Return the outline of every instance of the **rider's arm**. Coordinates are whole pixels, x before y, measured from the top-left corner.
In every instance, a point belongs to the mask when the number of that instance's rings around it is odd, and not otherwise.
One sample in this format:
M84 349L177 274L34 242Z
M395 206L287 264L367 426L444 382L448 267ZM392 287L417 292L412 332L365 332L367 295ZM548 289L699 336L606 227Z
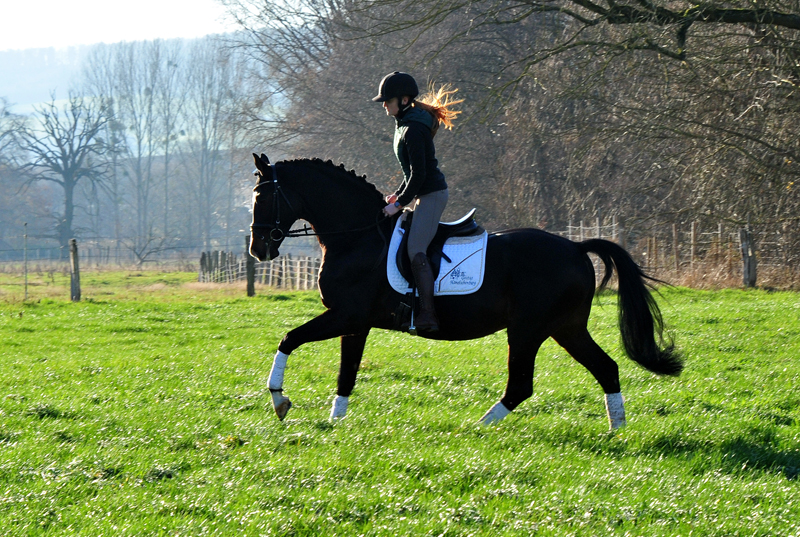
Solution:
M414 124L405 131L404 140L409 162L410 173L403 185L402 191L397 193L399 202L401 206L405 206L409 204L417 194L424 183L426 178L426 153L425 126Z

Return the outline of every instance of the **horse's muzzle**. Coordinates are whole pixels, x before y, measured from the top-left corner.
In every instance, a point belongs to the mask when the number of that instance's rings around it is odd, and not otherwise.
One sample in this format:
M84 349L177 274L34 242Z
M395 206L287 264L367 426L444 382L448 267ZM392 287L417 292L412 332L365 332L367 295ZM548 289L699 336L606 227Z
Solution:
M280 255L278 242L267 240L266 241L255 238L252 238L249 250L250 255L260 262L271 261Z

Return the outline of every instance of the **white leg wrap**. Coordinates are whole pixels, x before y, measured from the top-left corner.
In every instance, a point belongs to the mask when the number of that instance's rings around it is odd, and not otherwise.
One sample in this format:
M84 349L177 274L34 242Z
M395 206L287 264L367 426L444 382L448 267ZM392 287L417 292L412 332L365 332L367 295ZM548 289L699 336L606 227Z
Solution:
M337 395L333 401L330 418L331 421L344 418L347 412L349 399L348 397L342 396Z
M283 388L284 373L288 358L288 355L278 351L275 355L269 379L268 387L272 390L279 390Z
M501 402L497 402L479 421L480 424L487 426L495 424L499 422L507 416L511 411L504 406Z
M626 420L624 406L624 401L621 393L614 393L612 394L605 394L605 404L610 425L611 430L626 426Z

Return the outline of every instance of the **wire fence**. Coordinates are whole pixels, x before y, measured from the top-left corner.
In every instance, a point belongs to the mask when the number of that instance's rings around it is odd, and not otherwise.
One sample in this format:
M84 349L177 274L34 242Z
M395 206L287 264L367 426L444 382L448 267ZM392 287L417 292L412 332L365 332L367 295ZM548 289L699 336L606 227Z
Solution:
M696 222L682 226L676 225L656 226L644 232L628 232L614 219L607 221L596 219L569 225L566 231L558 234L577 242L592 238L603 238L617 242L627 249L630 254L650 275L673 283L695 287L724 287L746 285L748 262L757 272L757 282L759 286L800 290L800 234L793 226L785 225L781 231L759 229L754 226L740 226L724 223L705 227Z

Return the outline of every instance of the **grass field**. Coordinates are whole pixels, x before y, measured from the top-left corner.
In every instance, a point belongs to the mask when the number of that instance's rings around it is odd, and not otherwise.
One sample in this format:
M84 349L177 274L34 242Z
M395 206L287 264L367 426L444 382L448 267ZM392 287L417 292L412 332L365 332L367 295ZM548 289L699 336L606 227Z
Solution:
M800 294L758 291L663 289L659 302L678 345L687 355L687 369L679 379L656 378L621 356L614 295L600 296L591 321L592 334L620 365L629 426L609 434L600 388L586 371L549 341L537 360L535 394L496 428L480 428L474 422L500 397L506 380L504 334L472 342L433 343L394 333L373 331L347 419L334 426L327 423L338 363L338 340L301 346L290 358L284 387L295 405L284 423L276 420L265 385L274 352L285 332L322 311L316 293L260 292L248 300L240 288L198 286L192 274L90 273L82 275L85 301L71 304L59 291L58 275L35 288L34 301L21 303L19 280L0 274L0 526L4 535L598 535L667 536L684 535L799 536L800 527Z

